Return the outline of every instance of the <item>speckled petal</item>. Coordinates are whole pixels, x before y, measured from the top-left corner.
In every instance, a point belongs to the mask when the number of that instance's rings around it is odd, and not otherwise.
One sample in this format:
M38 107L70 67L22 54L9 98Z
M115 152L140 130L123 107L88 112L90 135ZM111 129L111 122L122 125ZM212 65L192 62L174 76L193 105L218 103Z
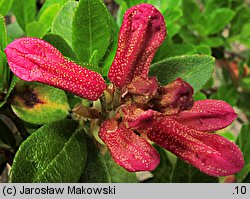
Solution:
M143 105L147 104L151 99L157 95L157 90L159 85L157 79L154 77L148 77L136 76L132 81L132 82L127 85L126 89L128 93L132 94L133 100L135 103Z
M153 125L153 130L147 134L148 138L155 142L157 144L170 151L182 159L186 161L199 169L203 172L209 175L214 176L224 176L232 174L237 172L241 170L244 164L243 156L237 145L220 136L216 134L207 133L194 130L195 129L190 129L167 116L165 117L158 117L155 121Z
M21 38L16 40L7 46L5 50L10 68L18 77L26 81L34 81L43 83L59 88L66 90L75 94L81 97L91 100L97 100L106 88L105 82L101 76L97 73L90 70L84 68L64 58L62 54L58 50L48 43L42 40L35 38Z
M177 78L177 79L173 81L165 86L159 87L158 92L159 94L158 99L153 100L155 106L154 108L160 112L166 115L169 115L176 114L182 111L192 108L194 102L193 99L193 89L188 83L184 81L181 78Z
M120 31L119 36L118 47L115 58L109 71L108 77L116 86L122 88L126 84L130 82L134 77L142 75L148 76L149 67L155 53L158 48L164 40L166 36L166 29L164 19L160 12L156 8L151 5L147 4L141 4L131 8L125 13L122 25Z
M107 146L115 162L127 170L132 172L141 171L150 171L154 170L160 161L160 157L156 150L145 140L137 135L132 131L126 128L124 124L118 125L117 121L113 120L109 120L104 122L101 127L99 134L100 137L104 142Z
M161 113L159 113L150 109L146 110L146 111L138 107L134 104L124 104L121 109L123 123L124 122L128 128L137 129L147 129L151 127L155 117Z
M172 117L173 118L179 122L191 128L201 131L208 132L217 130L222 129L228 126L229 125L236 119L237 115L234 110L230 105L223 101L217 100L202 100L194 102L194 105L191 110L184 111Z

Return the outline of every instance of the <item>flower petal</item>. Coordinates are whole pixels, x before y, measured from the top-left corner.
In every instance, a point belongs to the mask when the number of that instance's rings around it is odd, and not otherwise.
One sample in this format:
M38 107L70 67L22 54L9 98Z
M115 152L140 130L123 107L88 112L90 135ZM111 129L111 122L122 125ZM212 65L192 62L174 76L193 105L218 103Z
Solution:
M190 129L167 116L165 117L158 117L153 124L153 129L147 135L149 139L153 141L157 144L170 151L182 159L186 161L199 169L203 172L209 175L216 176L224 176L232 174L237 172L241 170L244 164L243 156L237 145L218 135L197 131L193 129Z
M48 43L42 40L35 38L21 38L16 40L7 46L5 50L10 68L18 77L26 81L35 81L43 83L59 88L66 90L75 94L81 97L91 100L97 100L103 92L106 87L105 81L103 79L99 74L92 71L84 68L64 58L62 54L58 50Z
M144 105L148 103L152 98L156 96L158 87L159 85L157 79L154 77L146 77L138 76L134 78L131 83L128 84L126 88L127 88L127 92L131 94L134 102L140 105Z
M130 82L134 77L139 76L147 76L149 70L150 64L156 51L161 44L164 40L166 36L166 29L164 19L160 12L156 8L151 5L147 4L141 4L131 8L125 13L123 23L120 30L119 36L118 47L115 58L109 71L108 77L117 87L122 88L126 84Z
M184 81L180 78L177 78L177 79L166 85L159 88L158 91L159 94L158 99L153 100L154 105L155 107L154 108L160 112L166 115L169 115L176 114L184 110L190 109L193 105L193 89L188 83Z
M161 114L157 112L150 109L146 110L146 111L140 108L133 104L124 104L121 109L122 113L122 119L128 128L137 129L142 129L142 130L150 128L152 126L152 122L154 121L155 116Z
M137 135L131 130L127 129L123 123L119 127L117 121L113 120L110 120L104 122L101 127L99 134L100 137L104 142L107 146L115 162L126 169L126 170L135 172L136 171L150 171L154 170L159 163L160 159L159 155L155 149L145 140Z
M184 111L180 113L177 115L171 116L172 118L181 123L187 126L196 130L207 132L213 131L217 130L222 129L229 125L236 119L237 115L234 110L230 105L223 101L217 100L202 100L194 102L194 105L191 110Z

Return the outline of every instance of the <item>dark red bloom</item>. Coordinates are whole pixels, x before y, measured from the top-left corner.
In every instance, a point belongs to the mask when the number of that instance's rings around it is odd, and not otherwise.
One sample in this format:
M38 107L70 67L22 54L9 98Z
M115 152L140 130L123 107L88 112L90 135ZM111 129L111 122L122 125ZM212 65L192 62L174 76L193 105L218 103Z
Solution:
M118 47L116 55L112 65L109 71L108 77L117 87L121 88L132 81L133 78L137 76L147 76L149 71L149 67L156 51L161 44L164 40L166 36L166 28L163 17L157 9L151 5L147 4L140 4L142 5L135 6L131 8L125 13L122 25L120 31L119 36Z
M130 171L152 171L159 164L160 158L154 147L150 144L150 140L168 150L180 158L198 168L203 172L213 176L225 176L238 172L244 165L243 156L237 145L218 135L210 132L224 128L234 121L237 115L231 106L224 101L216 100L204 100L193 102L193 89L188 83L179 78L167 85L161 86L155 77L148 77L150 64L156 51L166 37L166 29L163 16L156 8L148 4L140 4L129 9L125 14L123 23L120 30L117 53L108 75L111 82L115 85L119 92L114 92L114 98L115 116L104 121L100 128L99 136L106 144L115 162ZM44 41L33 38L22 38L15 41L7 46L5 50L11 70L20 78L27 81L37 81L67 90L82 97L92 100L98 99L106 87L103 78L98 74L82 67L64 58L59 51Z
M165 27L164 20L160 13L152 6L145 4L141 4L130 9L126 12L120 32L119 39L118 48L115 59L109 71L109 79L121 90L122 94L121 107L117 109L120 117L117 121L117 129L111 133L107 130L107 126L111 122L107 121L101 126L100 136L109 149L116 163L130 171L149 171L154 169L159 161L159 156L156 155L153 147L145 143L149 139L157 144L170 151L177 156L201 170L203 172L213 176L225 176L238 172L243 167L244 163L243 156L237 145L218 135L207 132L221 129L231 124L237 116L232 107L225 102L217 100L205 100L194 102L192 97L193 93L192 87L186 82L179 78L165 86L160 86L155 77L148 77L149 66L154 54L159 46L163 41L165 37Z
M34 81L43 83L59 88L69 91L84 98L91 100L97 100L106 88L105 82L101 76L97 73L78 65L73 62L66 59L58 50L48 43L42 40L35 38L21 38L16 40L7 46L5 50L10 68L15 75L22 79L26 81Z

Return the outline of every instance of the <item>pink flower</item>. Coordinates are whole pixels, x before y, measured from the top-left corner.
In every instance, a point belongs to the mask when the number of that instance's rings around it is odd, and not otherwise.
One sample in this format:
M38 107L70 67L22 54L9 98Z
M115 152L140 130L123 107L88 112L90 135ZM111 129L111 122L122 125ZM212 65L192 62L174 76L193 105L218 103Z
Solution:
M28 81L34 81L44 83L55 87L64 89L77 95L84 98L91 100L97 100L106 88L106 84L101 75L83 67L78 65L73 62L66 59L63 56L58 50L48 43L42 40L35 38L21 38L16 40L10 44L6 47L5 51L10 68L14 74L23 80Z
M226 176L237 172L243 167L244 163L243 156L237 145L218 135L211 132L225 127L232 123L237 116L232 107L225 102L217 100L204 100L193 102L193 89L189 84L180 78L165 86L160 86L155 77L148 77L150 63L157 49L163 41L166 35L165 25L163 17L152 5L142 4L131 8L126 12L119 36L118 49L113 63L110 69L108 76L111 81L121 92L121 103L117 110L117 114L113 119L105 121L102 125L99 135L105 143L110 151L116 163L130 171L153 171L160 161L156 151L148 142L150 140L164 148L170 151L177 156L196 167L205 173L214 176Z
M163 16L156 8L148 4L140 4L129 9L125 14L123 23L120 30L117 53L109 72L108 77L115 86L113 105L115 114L101 124L99 135L108 148L115 162L129 171L153 171L160 162L160 155L150 143L150 140L206 173L213 176L225 176L238 172L244 165L243 156L237 145L212 132L224 128L232 123L237 116L232 107L225 102L218 100L209 100L193 101L193 88L186 82L179 78L165 86L161 86L155 77L148 77L150 64L156 51L166 37L166 30ZM20 78L27 81L36 81L64 89L82 97L92 100L98 99L106 88L103 78L98 74L82 67L64 58L59 51L44 41L33 38L21 38L8 45L5 50L11 70Z

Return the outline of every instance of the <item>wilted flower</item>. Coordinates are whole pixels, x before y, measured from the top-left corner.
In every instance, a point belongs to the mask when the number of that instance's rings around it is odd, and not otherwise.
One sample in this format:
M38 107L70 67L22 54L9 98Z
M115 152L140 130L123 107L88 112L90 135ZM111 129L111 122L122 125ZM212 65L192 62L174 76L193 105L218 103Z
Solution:
M179 78L165 86L161 86L155 77L148 77L150 64L156 51L166 37L166 30L163 16L156 8L148 4L140 4L129 9L125 14L123 23L120 30L117 53L109 72L108 77L115 86L113 105L115 114L109 114L106 119L101 125L99 135L107 146L115 162L130 171L153 171L159 163L160 159L159 155L149 141L150 140L168 150L187 162L198 168L203 172L213 176L224 176L238 172L243 166L244 162L242 154L237 145L212 132L225 127L232 123L237 116L232 107L225 102L217 100L204 100L193 102L193 89L188 83ZM21 38L8 45L5 51L11 70L20 78L27 81L36 81L48 84L71 92L84 98L92 100L98 99L106 88L104 81L100 75L65 59L59 51L44 41L33 38Z

